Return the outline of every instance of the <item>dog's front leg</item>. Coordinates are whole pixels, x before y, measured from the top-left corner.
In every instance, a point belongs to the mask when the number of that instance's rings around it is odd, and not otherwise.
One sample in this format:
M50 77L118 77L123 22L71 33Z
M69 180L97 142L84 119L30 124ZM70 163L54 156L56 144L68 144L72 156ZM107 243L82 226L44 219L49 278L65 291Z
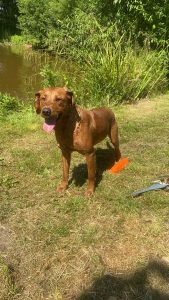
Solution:
M63 192L67 189L68 185L69 174L69 170L71 157L71 152L62 150L62 154L63 170L63 174L62 181L58 187L57 188L57 192Z
M88 172L88 184L86 194L86 196L91 196L94 192L95 188L96 166L96 156L94 148L93 151L90 153L86 155L86 159Z

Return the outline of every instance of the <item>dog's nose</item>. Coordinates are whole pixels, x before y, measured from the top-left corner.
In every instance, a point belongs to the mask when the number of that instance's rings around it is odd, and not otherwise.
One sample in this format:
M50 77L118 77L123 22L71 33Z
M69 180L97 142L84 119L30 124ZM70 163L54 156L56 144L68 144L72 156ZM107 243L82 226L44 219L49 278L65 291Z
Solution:
M49 117L51 114L51 109L49 108L43 108L42 110L42 114L47 117Z

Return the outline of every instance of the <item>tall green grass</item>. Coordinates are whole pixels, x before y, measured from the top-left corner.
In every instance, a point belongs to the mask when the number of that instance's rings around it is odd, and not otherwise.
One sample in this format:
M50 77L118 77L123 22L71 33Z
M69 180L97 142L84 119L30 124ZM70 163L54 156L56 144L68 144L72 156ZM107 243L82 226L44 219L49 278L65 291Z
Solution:
M166 88L167 84L166 76L167 72L165 62L166 53L162 50L159 52L146 49L133 49L129 43L123 48L119 39L119 43L115 46L107 42L102 49L98 53L94 53L90 58L85 78L86 85L89 86L90 94L97 98L100 96L103 102L107 101L108 102L120 103L125 102L133 102L141 98L143 98L151 94L161 92Z
M123 36L118 38L115 43L111 43L105 38L97 51L88 53L84 50L85 62L79 68L79 73L66 73L58 72L56 69L46 65L41 71L42 80L44 86L49 86L68 85L74 92L75 96L80 103L86 106L97 105L107 105L114 103L134 102L141 98L154 94L160 93L166 90L167 86L167 67L165 62L166 58L166 53L164 50L158 51L153 51L146 48L132 47L130 41L125 41L125 37Z

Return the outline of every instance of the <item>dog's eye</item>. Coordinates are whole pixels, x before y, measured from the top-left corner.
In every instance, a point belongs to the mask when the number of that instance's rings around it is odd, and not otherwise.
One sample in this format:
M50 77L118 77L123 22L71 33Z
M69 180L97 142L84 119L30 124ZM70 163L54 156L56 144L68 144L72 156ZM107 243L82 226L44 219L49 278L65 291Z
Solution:
M58 102L62 102L62 99L60 98L56 98L55 101Z
M43 96L42 95L41 100L45 100L45 96Z

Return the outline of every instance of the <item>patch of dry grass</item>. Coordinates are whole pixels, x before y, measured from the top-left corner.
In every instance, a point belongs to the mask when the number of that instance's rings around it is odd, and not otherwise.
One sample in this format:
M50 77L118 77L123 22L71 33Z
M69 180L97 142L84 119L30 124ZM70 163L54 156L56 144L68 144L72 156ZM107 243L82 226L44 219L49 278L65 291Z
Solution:
M117 107L113 108L119 121L121 146L123 156L128 156L130 162L128 167L117 175L112 175L107 171L103 172L106 162L105 158L108 153L101 149L106 148L105 143L99 145L97 162L99 167L97 178L97 188L94 196L90 200L84 197L87 175L84 158L78 154L74 153L71 169L69 190L62 196L57 195L55 189L61 177L61 165L60 154L53 135L47 135L41 131L41 120L32 116L28 118L26 123L21 117L17 122L13 118L7 123L1 124L2 136L0 164L1 168L1 187L0 218L1 255L0 274L2 279L1 299L31 300L67 300L74 299L78 300L157 299L169 299L169 293L167 289L169 268L159 257L169 256L168 245L169 241L168 202L168 193L163 191L147 193L134 200L130 195L133 191L149 185L158 175L169 173L169 162L168 158L169 148L168 138L169 126L168 118L169 112L169 97L165 96L151 101L144 101L138 105Z

